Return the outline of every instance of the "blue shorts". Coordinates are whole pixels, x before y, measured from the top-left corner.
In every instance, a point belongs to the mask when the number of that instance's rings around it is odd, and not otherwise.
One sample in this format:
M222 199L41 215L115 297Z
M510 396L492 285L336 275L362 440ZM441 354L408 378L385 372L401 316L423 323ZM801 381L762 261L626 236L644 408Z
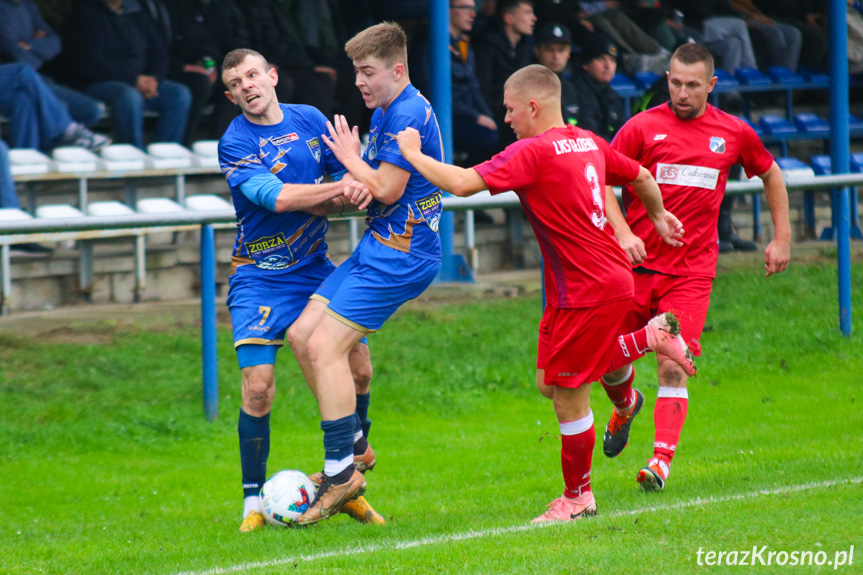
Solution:
M284 338L287 330L303 311L309 298L336 268L327 258L317 258L297 269L277 274L243 274L241 270L230 278L227 303L232 319L234 344L237 349L241 368L266 363L275 363L275 351L284 344Z
M419 296L432 283L441 266L441 261L420 258L383 245L367 232L348 260L339 266L336 271L325 280L312 298L327 304L326 312L348 326L365 333L371 333L380 329L388 318L404 303Z

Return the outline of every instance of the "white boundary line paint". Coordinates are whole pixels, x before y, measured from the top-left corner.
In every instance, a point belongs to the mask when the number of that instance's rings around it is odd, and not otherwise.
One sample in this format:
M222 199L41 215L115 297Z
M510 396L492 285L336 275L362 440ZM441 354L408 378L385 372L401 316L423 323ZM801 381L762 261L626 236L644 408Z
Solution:
M555 521L537 524L527 524L445 535L434 536L402 542L373 544L365 546L357 546L342 550L330 551L266 561L252 562L200 571L184 571L175 575L220 575L243 572L295 563L312 561L334 557L343 557L374 552L407 549L442 543L482 538L493 536L517 533L561 524ZM658 511L670 511L711 504L716 504L749 499L757 497L798 492L847 484L855 485L863 483L863 477L852 478L809 483L756 491L720 497L701 498L666 505L652 506L600 515L599 519L623 517Z

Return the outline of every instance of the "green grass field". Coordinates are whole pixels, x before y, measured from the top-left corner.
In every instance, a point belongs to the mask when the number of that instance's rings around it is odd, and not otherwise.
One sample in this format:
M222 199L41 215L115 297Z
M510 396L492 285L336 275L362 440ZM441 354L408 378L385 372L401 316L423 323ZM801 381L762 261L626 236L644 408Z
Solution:
M532 387L540 297L419 303L400 313L370 340L374 365L371 441L378 455L378 466L368 477L368 498L389 521L386 527L358 525L343 515L312 528L239 533L241 498L236 429L240 381L227 326L219 331L220 418L208 424L201 413L200 338L195 324L165 314L140 324L95 319L31 336L0 330L0 574L180 573L555 573L834 572L834 566L699 566L698 551L742 551L764 546L774 551L819 553L828 561L855 546L854 564L838 567L840 573L863 573L863 307L863 264L854 265L855 334L845 339L838 331L835 264L796 264L784 275L764 280L754 262L720 275L715 285L698 380L691 382L689 417L665 492L641 494L633 478L651 453L656 379L651 358L639 362L636 384L647 396L647 406L635 423L629 447L614 461L601 455L601 435L611 407L598 385L592 396L598 436L592 482L600 513L595 519L531 529L527 523L561 492L558 430L551 406ZM322 467L322 448L316 406L288 352L281 354L269 471L295 467L312 473Z

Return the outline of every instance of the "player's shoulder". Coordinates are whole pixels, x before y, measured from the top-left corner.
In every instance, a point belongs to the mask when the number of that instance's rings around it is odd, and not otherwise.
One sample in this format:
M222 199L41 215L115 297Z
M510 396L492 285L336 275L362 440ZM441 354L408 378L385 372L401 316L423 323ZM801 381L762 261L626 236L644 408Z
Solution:
M252 137L248 127L249 121L240 113L229 125L219 140L218 147L219 153L237 146L241 145Z
M434 114L432 107L428 100L412 85L408 85L400 96L393 103L392 107L386 113L391 117L399 117L403 122L405 118L417 119L424 125Z
M300 121L316 123L324 123L328 120L319 109L313 106L304 104L289 104L281 103L280 105L287 121L297 122Z
M739 117L724 111L708 103L707 106L707 113L712 115L711 119L715 122L738 129L748 125L743 119Z

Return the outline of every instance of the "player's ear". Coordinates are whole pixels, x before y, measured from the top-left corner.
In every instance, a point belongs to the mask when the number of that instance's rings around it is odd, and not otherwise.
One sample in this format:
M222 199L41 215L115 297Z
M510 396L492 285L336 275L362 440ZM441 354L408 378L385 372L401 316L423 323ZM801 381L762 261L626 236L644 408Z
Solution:
M225 91L224 93L226 97L232 104L237 105L237 102L233 96L230 92L231 91Z
M712 92L715 86L718 79L718 77L717 76L713 76L708 82L707 90L708 94Z
M404 77L405 73L405 67L404 63L400 62L396 62L393 68L393 76L395 81L398 82Z
M270 67L269 71L268 72L268 77L269 75L271 81L271 85L274 87L278 84L278 80L279 80L277 71L274 67Z

